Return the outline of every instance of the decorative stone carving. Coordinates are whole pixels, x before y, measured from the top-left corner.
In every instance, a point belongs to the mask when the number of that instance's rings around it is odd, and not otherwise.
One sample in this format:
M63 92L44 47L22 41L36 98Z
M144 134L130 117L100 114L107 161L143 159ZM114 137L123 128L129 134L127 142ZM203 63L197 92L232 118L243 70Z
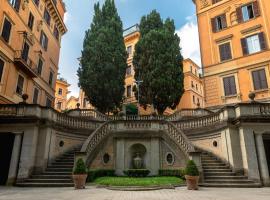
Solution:
M133 167L136 169L142 169L143 165L142 158L141 158L139 153L137 153L135 158L133 160Z
M200 0L200 4L201 8L202 9L210 5L209 0Z

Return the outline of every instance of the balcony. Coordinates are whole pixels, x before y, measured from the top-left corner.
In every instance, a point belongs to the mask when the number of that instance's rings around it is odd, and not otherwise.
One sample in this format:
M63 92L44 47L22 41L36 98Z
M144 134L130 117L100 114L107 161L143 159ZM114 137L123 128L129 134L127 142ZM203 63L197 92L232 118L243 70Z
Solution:
M27 56L25 56L21 50L17 50L16 52L15 50L15 54L14 63L16 67L17 67L25 73L32 78L38 77L37 76L37 70L36 66L32 60Z

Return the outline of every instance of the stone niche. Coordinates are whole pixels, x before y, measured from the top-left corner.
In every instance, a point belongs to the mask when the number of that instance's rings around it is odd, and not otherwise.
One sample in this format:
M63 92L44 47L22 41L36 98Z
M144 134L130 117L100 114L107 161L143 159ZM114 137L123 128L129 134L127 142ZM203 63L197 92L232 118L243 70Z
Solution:
M160 168L160 142L159 138L146 138L142 139L128 138L117 138L116 143L116 158L115 162L116 166L115 167L117 176L118 175L124 175L123 172L125 170L134 168L133 163L134 158L139 155L142 160L142 168L147 169L151 171L150 175L158 175L158 171Z

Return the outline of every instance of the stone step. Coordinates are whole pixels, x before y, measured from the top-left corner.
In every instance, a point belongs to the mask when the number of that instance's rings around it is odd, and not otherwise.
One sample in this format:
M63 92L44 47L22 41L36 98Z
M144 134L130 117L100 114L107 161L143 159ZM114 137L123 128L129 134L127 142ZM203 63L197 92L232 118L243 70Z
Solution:
M214 172L210 171L208 172L204 172L204 176L206 177L211 176L233 176L237 175L233 172Z
M51 167L47 168L45 172L72 172L73 168L58 168Z
M236 184L228 183L219 184L211 183L203 183L201 184L200 185L200 186L207 187L216 187L231 188L257 188L261 187L261 184L259 183L244 183L240 184L234 183Z
M32 183L25 182L21 183L17 183L16 186L21 187L74 187L74 184L72 183Z
M218 169L231 169L229 167L225 166L203 166L203 170L207 170Z
M31 178L36 179L71 179L72 177L72 175L71 174L67 175L59 175L53 174L55 175L32 175Z
M242 184L251 183L255 183L252 181L247 179L241 180L243 179L205 179L204 182L207 183L214 183L218 184L229 183L235 184L237 183L241 184L242 182Z
M55 162L74 162L74 158L70 159L62 158L64 159L56 159Z
M216 179L214 180L219 179L238 179L243 180L244 178L244 180L248 178L244 176L236 176L232 175L230 176L204 176L205 181L206 180L210 180L209 179L211 180Z
M204 171L203 169L204 173L215 172L232 172L232 170L228 168L226 169L204 169Z
M73 183L73 180L71 178L65 179L38 179L30 178L28 179L24 182L29 183Z
M72 165L73 167L74 163L75 162L69 162L65 161L67 162L63 162L57 161L59 162L54 161L56 162L52 162L51 165Z
M42 175L70 175L68 176L72 175L72 172L65 172L59 171L61 172L50 171L48 171L41 174Z
M51 164L53 165L49 165L48 168L68 168L73 169L73 165L67 165L69 164L62 165L64 164L60 165L62 164L58 165L60 164Z

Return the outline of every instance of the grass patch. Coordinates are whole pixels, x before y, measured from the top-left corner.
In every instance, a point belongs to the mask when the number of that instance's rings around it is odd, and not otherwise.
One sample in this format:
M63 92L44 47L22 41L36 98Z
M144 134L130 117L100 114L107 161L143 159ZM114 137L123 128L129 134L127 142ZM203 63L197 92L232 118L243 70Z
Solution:
M184 183L184 182L181 178L177 177L146 177L142 178L128 177L102 177L98 178L93 182L99 185L112 186L161 186L174 185L178 185Z

